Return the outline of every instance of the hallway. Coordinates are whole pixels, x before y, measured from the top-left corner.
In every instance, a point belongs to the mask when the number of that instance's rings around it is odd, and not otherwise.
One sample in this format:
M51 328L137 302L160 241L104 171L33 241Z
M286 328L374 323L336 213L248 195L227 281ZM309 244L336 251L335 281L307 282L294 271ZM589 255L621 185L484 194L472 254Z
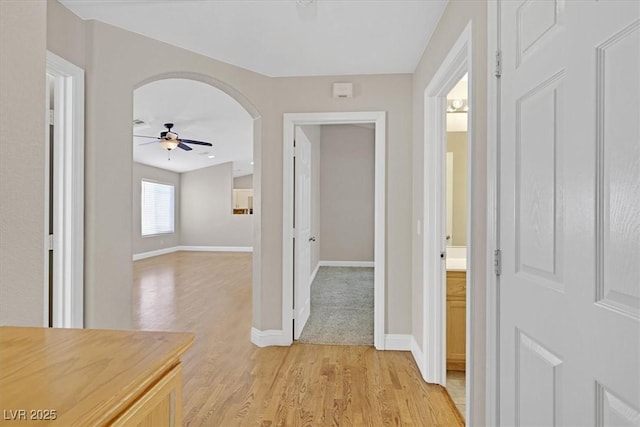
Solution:
M134 262L134 327L140 329L155 329L196 332L196 342L184 358L184 417L186 426L285 425L434 425L453 426L464 425L451 400L442 387L424 383L409 352L377 351L371 347L298 344L288 347L258 348L248 341L251 324L251 254L241 253L179 252Z

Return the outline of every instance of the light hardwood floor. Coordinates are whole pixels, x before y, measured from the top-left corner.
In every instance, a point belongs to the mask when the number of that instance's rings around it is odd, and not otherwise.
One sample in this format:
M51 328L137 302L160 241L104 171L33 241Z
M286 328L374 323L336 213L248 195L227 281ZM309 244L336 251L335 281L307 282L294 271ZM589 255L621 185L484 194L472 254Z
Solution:
M464 424L443 387L424 383L409 352L380 351L364 346L329 346L296 343L290 347L259 348L250 343L251 313L251 254L241 253L179 252L134 262L134 326L139 329L196 332L196 342L184 358L184 417L186 426L460 426Z

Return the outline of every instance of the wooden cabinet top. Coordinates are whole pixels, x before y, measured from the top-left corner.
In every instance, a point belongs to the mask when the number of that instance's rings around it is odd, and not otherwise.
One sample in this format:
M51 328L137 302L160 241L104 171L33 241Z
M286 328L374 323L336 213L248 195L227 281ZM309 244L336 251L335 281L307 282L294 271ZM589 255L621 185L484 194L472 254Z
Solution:
M55 410L56 420L52 424L64 426L97 426L106 424L120 413L148 388L179 362L180 356L193 344L194 334L187 333L65 329L10 327L0 327L0 419L11 425L49 425L50 422L31 420L29 410ZM17 410L26 410L27 420L13 423L5 418L15 416Z

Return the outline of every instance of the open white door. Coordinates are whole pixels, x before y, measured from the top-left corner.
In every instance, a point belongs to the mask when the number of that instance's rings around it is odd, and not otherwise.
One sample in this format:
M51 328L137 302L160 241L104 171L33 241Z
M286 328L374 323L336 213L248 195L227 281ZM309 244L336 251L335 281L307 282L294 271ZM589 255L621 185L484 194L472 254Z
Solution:
M84 324L84 147L84 71L71 63L47 51L47 75L54 87L53 124L53 138L47 138L46 144L47 162L46 180L48 192L45 196L47 210L46 217L52 214L50 229L45 239L45 258L51 262L51 270L47 269L52 276L51 290L48 283L45 284L47 298L51 298L50 317L52 327L82 328ZM53 252L50 260L49 251Z
M506 426L640 426L640 1L595 1L531 0L500 2L502 64L500 112L500 188L499 221L502 273L499 279L499 424Z
M299 126L295 128L295 194L294 199L295 219L294 268L295 272L294 281L294 311L295 315L294 322L294 339L298 339L310 315L310 297L311 255L310 244L316 238L311 236L311 143Z

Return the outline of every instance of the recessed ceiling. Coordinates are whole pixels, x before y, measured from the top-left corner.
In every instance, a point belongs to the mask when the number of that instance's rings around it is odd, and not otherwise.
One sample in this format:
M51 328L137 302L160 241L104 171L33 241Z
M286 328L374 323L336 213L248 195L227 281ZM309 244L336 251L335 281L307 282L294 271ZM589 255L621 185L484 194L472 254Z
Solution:
M159 141L149 138L133 137L133 158L136 162L180 173L227 162L234 162L234 177L253 173L253 120L246 110L232 98L221 90L200 82L186 79L167 79L150 83L135 90L134 95L134 121L140 121L144 123L133 125L133 134L155 137L165 130L164 123L174 123L172 131L178 133L180 138L211 142L214 146L189 145L193 151L185 151L179 148L169 151L161 147Z
M315 0L306 5L307 1L283 0L254 0L180 1L62 0L62 4L84 19L95 19L244 68L269 76L293 76L403 73L413 73L448 0Z

